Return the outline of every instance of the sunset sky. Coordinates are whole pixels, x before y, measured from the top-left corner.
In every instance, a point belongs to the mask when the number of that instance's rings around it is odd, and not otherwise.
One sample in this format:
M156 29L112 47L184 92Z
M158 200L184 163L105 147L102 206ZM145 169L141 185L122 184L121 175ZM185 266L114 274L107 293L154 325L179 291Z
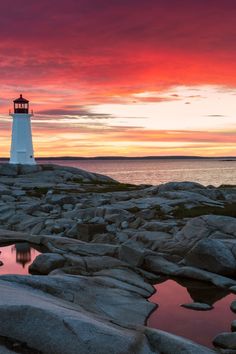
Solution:
M29 100L35 113L32 122L35 156L97 156L122 155L126 156L171 155L236 156L236 0L35 0L0 1L0 157L9 157L11 126L11 118L8 113L14 99L21 93Z

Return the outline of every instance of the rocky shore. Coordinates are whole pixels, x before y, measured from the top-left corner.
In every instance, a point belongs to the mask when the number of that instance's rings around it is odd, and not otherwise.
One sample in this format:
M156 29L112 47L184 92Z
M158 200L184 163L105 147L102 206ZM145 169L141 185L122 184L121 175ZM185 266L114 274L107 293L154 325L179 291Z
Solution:
M120 184L108 177L74 168L52 165L29 166L0 164L0 246L25 241L43 248L45 252L38 256L30 267L31 276L11 275L0 276L0 353L91 354L141 354L218 353L231 354L236 353L236 325L232 323L232 332L220 333L213 340L215 349L206 348L186 339L145 326L146 320L155 307L148 299L154 292L153 284L162 276L193 279L209 283L236 294L236 188L232 186L208 187L192 182L168 183L157 186ZM196 303L193 307L205 307Z

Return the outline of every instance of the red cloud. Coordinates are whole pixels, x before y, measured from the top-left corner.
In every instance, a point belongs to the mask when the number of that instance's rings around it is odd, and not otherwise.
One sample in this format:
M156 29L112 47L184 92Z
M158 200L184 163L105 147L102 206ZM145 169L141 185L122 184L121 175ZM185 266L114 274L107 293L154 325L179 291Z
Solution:
M236 71L235 67L236 53L235 43L236 29L235 25L236 5L234 0L211 0L191 2L186 0L176 1L151 0L147 2L139 0L94 0L90 2L83 0L43 0L39 2L12 0L10 5L1 1L0 8L1 17L0 34L1 83L20 86L27 84L52 84L74 87L82 83L88 90L92 89L102 94L131 92L146 88L160 88L167 85L178 84L191 84L214 83L232 85L236 85Z

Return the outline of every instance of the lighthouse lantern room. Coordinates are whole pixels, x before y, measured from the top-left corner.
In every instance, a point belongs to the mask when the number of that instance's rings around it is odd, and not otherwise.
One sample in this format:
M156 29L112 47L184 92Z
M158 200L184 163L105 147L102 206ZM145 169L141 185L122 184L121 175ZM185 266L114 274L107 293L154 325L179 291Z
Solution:
M21 94L18 99L14 100L14 113L10 115L13 117L11 146L10 161L11 164L25 164L32 165L36 163L34 158L32 138L31 123L31 117L33 115L29 113L29 101L23 98Z

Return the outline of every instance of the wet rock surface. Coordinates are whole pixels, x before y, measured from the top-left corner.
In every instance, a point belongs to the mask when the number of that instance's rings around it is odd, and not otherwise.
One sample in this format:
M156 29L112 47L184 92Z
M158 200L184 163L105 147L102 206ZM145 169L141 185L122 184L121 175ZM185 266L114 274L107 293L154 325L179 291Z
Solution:
M224 332L226 333L222 333L215 337L213 342L216 347L224 348L229 349L236 349L236 332L230 333Z
M213 309L213 306L209 305L209 304L194 302L195 303L191 303L181 304L181 306L185 308L194 310L199 311L208 311Z
M0 337L26 344L34 353L78 353L78 346L81 353L213 353L214 351L182 338L146 327L144 322L156 306L148 301L154 290L151 284L161 275L200 280L217 286L223 291L236 290L236 193L234 187L206 187L193 182L169 183L158 186L138 186L121 184L108 177L74 168L52 165L25 166L0 164L0 245L18 242L28 242L44 247L46 252L36 258L30 268L31 276L4 275L0 277ZM235 336L231 333L215 338L216 350L236 348ZM199 307L209 309L210 304L194 304L185 306ZM0 342L6 353L15 350ZM23 347L17 352L24 353Z

